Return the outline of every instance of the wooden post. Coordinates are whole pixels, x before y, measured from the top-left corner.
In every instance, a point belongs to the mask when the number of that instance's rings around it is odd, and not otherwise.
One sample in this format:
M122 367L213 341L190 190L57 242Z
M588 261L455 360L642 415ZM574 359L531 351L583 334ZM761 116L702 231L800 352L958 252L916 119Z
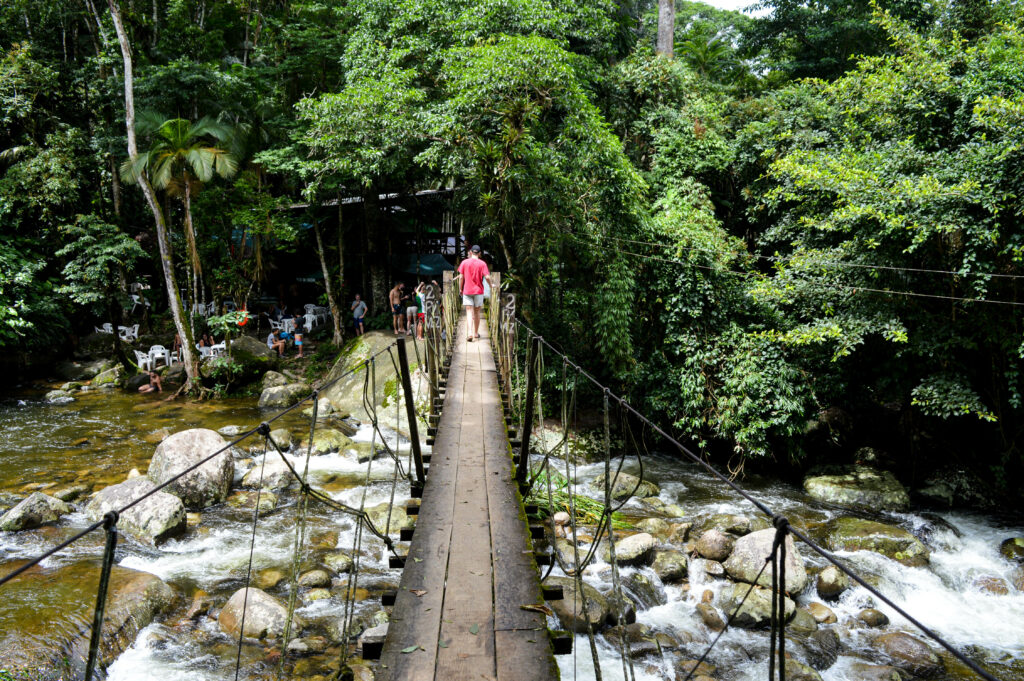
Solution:
M426 360L428 369L429 383L430 407L430 413L433 414L439 413L435 406L438 396L438 359L436 349L437 336L435 328L428 328L426 334L427 339L426 348Z
M529 468L529 449L533 423L534 399L537 386L537 380L536 359L539 353L540 337L534 335L528 352L527 367L527 390L520 449L519 461L516 473L517 482L523 485L527 480L527 472Z
M411 383L410 373L405 344L405 338L399 337L397 347L403 390L405 394L406 411L409 423L409 432L417 481L422 485L425 479L422 456L418 434L418 425L416 421L416 415Z

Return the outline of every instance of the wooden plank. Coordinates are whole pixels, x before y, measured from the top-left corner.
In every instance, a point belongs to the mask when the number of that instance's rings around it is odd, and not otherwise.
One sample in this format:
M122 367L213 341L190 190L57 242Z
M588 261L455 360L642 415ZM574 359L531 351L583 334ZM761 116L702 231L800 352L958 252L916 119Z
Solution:
M455 510L448 568L448 591L446 595L440 635L446 646L438 650L436 679L463 679L493 676L495 667L492 568L484 453L482 445L483 407L481 401L480 349L486 344L476 342L463 345L458 357L465 374L465 400L463 404Z
M546 630L536 631L527 630L495 631L496 677L497 681L552 681L559 678L557 667Z
M458 460L456 454L461 428L461 416L464 390L451 390L447 395L433 452L434 456L426 482L415 534L402 576L381 658L381 678L395 680L433 678L436 664L437 647L444 601L448 555L450 549ZM465 373L453 372L451 382L460 386ZM412 653L401 653L405 649L417 645L423 648ZM418 597L412 590L427 591Z

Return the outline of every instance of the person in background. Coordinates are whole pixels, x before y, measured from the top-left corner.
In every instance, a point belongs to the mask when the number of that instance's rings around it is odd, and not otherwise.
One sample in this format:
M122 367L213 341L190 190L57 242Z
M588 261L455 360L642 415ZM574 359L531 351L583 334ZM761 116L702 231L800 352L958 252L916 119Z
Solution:
M279 357L283 357L284 352L286 345L286 341L281 336L281 332L275 329L268 335L266 342L267 346L278 353Z
M160 376L156 372L152 370L148 372L150 382L139 387L138 391L141 393L162 392L162 388Z
M294 333L294 343L298 350L296 357L301 358L303 357L303 328L297 328Z
M393 330L397 336L403 332L403 321L402 294L405 284L399 281L389 293L389 304L391 305L393 317Z
M208 331L204 331L200 336L198 343L199 347L211 347L215 344L212 336Z
M458 271L462 278L463 305L467 308L467 340L471 341L479 338L480 313L483 304L484 292L483 281L486 277L489 283L490 274L486 263L481 257L481 249L479 245L475 245L470 249L469 258L460 263Z
M365 333L364 324L364 319L367 309L366 303L361 300L361 296L357 293L351 305L354 326L356 335L362 335Z
M417 287L415 292L416 310L417 308L416 321L416 338L420 340L424 339L425 311L425 300L424 295L427 286L425 282L421 282Z
M413 335L417 327L417 323L419 308L418 304L420 288L423 284L418 284L414 291L403 298L405 306L406 328L406 335Z

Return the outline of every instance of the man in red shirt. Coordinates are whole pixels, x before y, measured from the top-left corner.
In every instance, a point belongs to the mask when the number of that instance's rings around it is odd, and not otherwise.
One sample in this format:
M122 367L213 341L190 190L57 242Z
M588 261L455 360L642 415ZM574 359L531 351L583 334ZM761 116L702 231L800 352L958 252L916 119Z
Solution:
M475 245L470 249L469 257L460 264L458 270L462 278L462 286L463 302L467 312L467 339L471 341L479 337L480 311L483 304L484 293L483 280L486 276L490 284L489 270L485 261L481 259L481 249L479 245Z

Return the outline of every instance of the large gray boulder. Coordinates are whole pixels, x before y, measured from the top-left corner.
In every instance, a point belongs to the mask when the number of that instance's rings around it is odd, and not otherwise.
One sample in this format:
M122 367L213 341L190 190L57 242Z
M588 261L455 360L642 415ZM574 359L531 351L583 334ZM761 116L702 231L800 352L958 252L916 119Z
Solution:
M189 429L171 435L158 445L149 466L148 476L155 484L161 484L202 461L218 450L227 446L227 441L215 431L207 429ZM226 450L169 485L165 490L181 499L189 510L201 510L206 507L223 501L227 498L234 475L234 463L230 450Z
M351 439L339 431L331 428L317 428L314 434L312 444L312 455L320 455L341 450L350 447L353 443Z
M909 566L920 567L928 564L930 555L924 544L911 533L901 528L859 518L843 517L830 522L826 545L831 551L872 551L891 558Z
M924 642L908 634L900 632L894 632L881 635L874 639L872 647L889 659L892 665L909 672L914 676L922 678L930 678L943 674L944 666L940 657Z
M243 376L255 378L264 375L269 370L276 368L280 362L276 352L267 347L263 341L254 337L244 335L230 342L230 354L232 362L238 366Z
M366 375L363 370L357 368L367 360L370 356L382 351L394 343L394 334L388 331L370 331L365 334L357 337L347 343L343 349L340 357L324 381L332 384L319 395L329 400L337 412L350 414L360 421L368 421L369 417L363 399L364 380ZM379 391L381 386L396 385L398 381L392 362L385 357L383 362L380 358L376 361L375 372L375 379ZM416 357L410 348L409 358L411 369L415 369Z
M771 617L772 593L769 589L737 583L722 590L718 599L718 604L727 619L735 613L734 625L745 628L761 628L769 625ZM787 597L783 596L785 603L785 617L787 621L792 617L796 610L794 602ZM743 600L747 593L752 588L750 595Z
M161 543L183 532L187 525L184 505L178 497L161 490L153 494L121 514L118 523L118 528L143 543L154 545ZM90 501L86 508L86 513L91 520L98 521L109 511L120 509L153 490L157 486L146 477L138 477L107 487L96 494Z
M762 571L766 558L770 557L776 532L773 528L750 533L737 539L729 556L724 565L727 573L735 580L752 584L760 571L761 575L755 583L765 587L770 587L772 582L771 565ZM797 550L791 535L787 535L785 542L786 555L785 570L785 591L795 595L802 591L808 582L803 559Z
M868 466L857 465L845 468L836 474L812 476L804 479L804 489L809 495L818 500L839 505L856 506L878 510L906 510L909 506L909 496L906 490L890 472L876 469Z
M44 396L43 401L50 404L66 404L75 401L75 398L67 391L59 389L55 389L47 392Z
M548 585L563 586L563 599L548 601L548 605L556 614L563 628L578 633L585 633L587 629L588 619L593 630L597 631L607 620L609 613L609 605L606 598L595 588L583 582L582 596L577 590L574 578L550 576L543 582ZM584 599L586 603L586 617L584 617Z
M6 669L16 679L31 679L35 681L52 681L84 678L84 674L100 572L99 560L87 560L55 568L34 567L5 585L0 603L0 622L17 622L17 626L0 627L0 669ZM112 569L99 650L99 668L105 668L135 641L140 631L161 614L170 610L175 600L174 590L154 575L114 565Z
M262 466L258 463L246 473L241 483L242 487L253 488L261 487L265 489L278 490L287 488L295 478L285 462L281 460L279 455L275 453Z
M383 534L387 528L387 533L392 535L399 534L401 529L407 529L415 527L415 516L406 515L406 502L397 500L390 512L390 524L388 511L389 503L385 502L364 509L375 528Z
M280 638L284 632L288 614L285 605L262 590L254 588L244 588L235 592L222 609L218 617L218 624L223 631L236 640L240 632L246 637L259 639L270 638ZM291 634L298 635L304 623L299 616L293 615ZM245 609L244 629L242 629L242 617L243 605Z
M56 522L64 515L73 511L72 507L64 502L39 492L35 492L5 513L0 519L0 531L18 531L36 528Z
M663 583L673 583L683 581L687 575L688 560L686 553L675 549L657 549L654 555L654 559L651 566L655 573Z
M704 558L715 561L722 562L729 556L732 551L735 541L734 537L728 535L715 527L706 531L701 535L696 544L696 550L699 555Z
M651 535L647 533L638 533L624 538L614 543L616 562L622 565L630 565L647 564L652 557L654 549L658 546L657 540ZM611 555L607 542L602 545L602 558L606 561L610 561Z
M638 498L656 497L660 493L660 489L654 482L640 480L637 476L620 472L617 476L612 474L613 483L610 497L614 500L620 500L632 496ZM607 486L606 478L603 473L593 481L593 486L603 492Z
M261 384L261 388L265 390L269 388L283 386L289 383L289 380L282 374L276 371L269 371L264 374Z
M282 386L270 387L263 390L259 399L258 406L265 409L276 408L286 408L295 404L308 395L310 391L308 386L303 383L290 383Z

